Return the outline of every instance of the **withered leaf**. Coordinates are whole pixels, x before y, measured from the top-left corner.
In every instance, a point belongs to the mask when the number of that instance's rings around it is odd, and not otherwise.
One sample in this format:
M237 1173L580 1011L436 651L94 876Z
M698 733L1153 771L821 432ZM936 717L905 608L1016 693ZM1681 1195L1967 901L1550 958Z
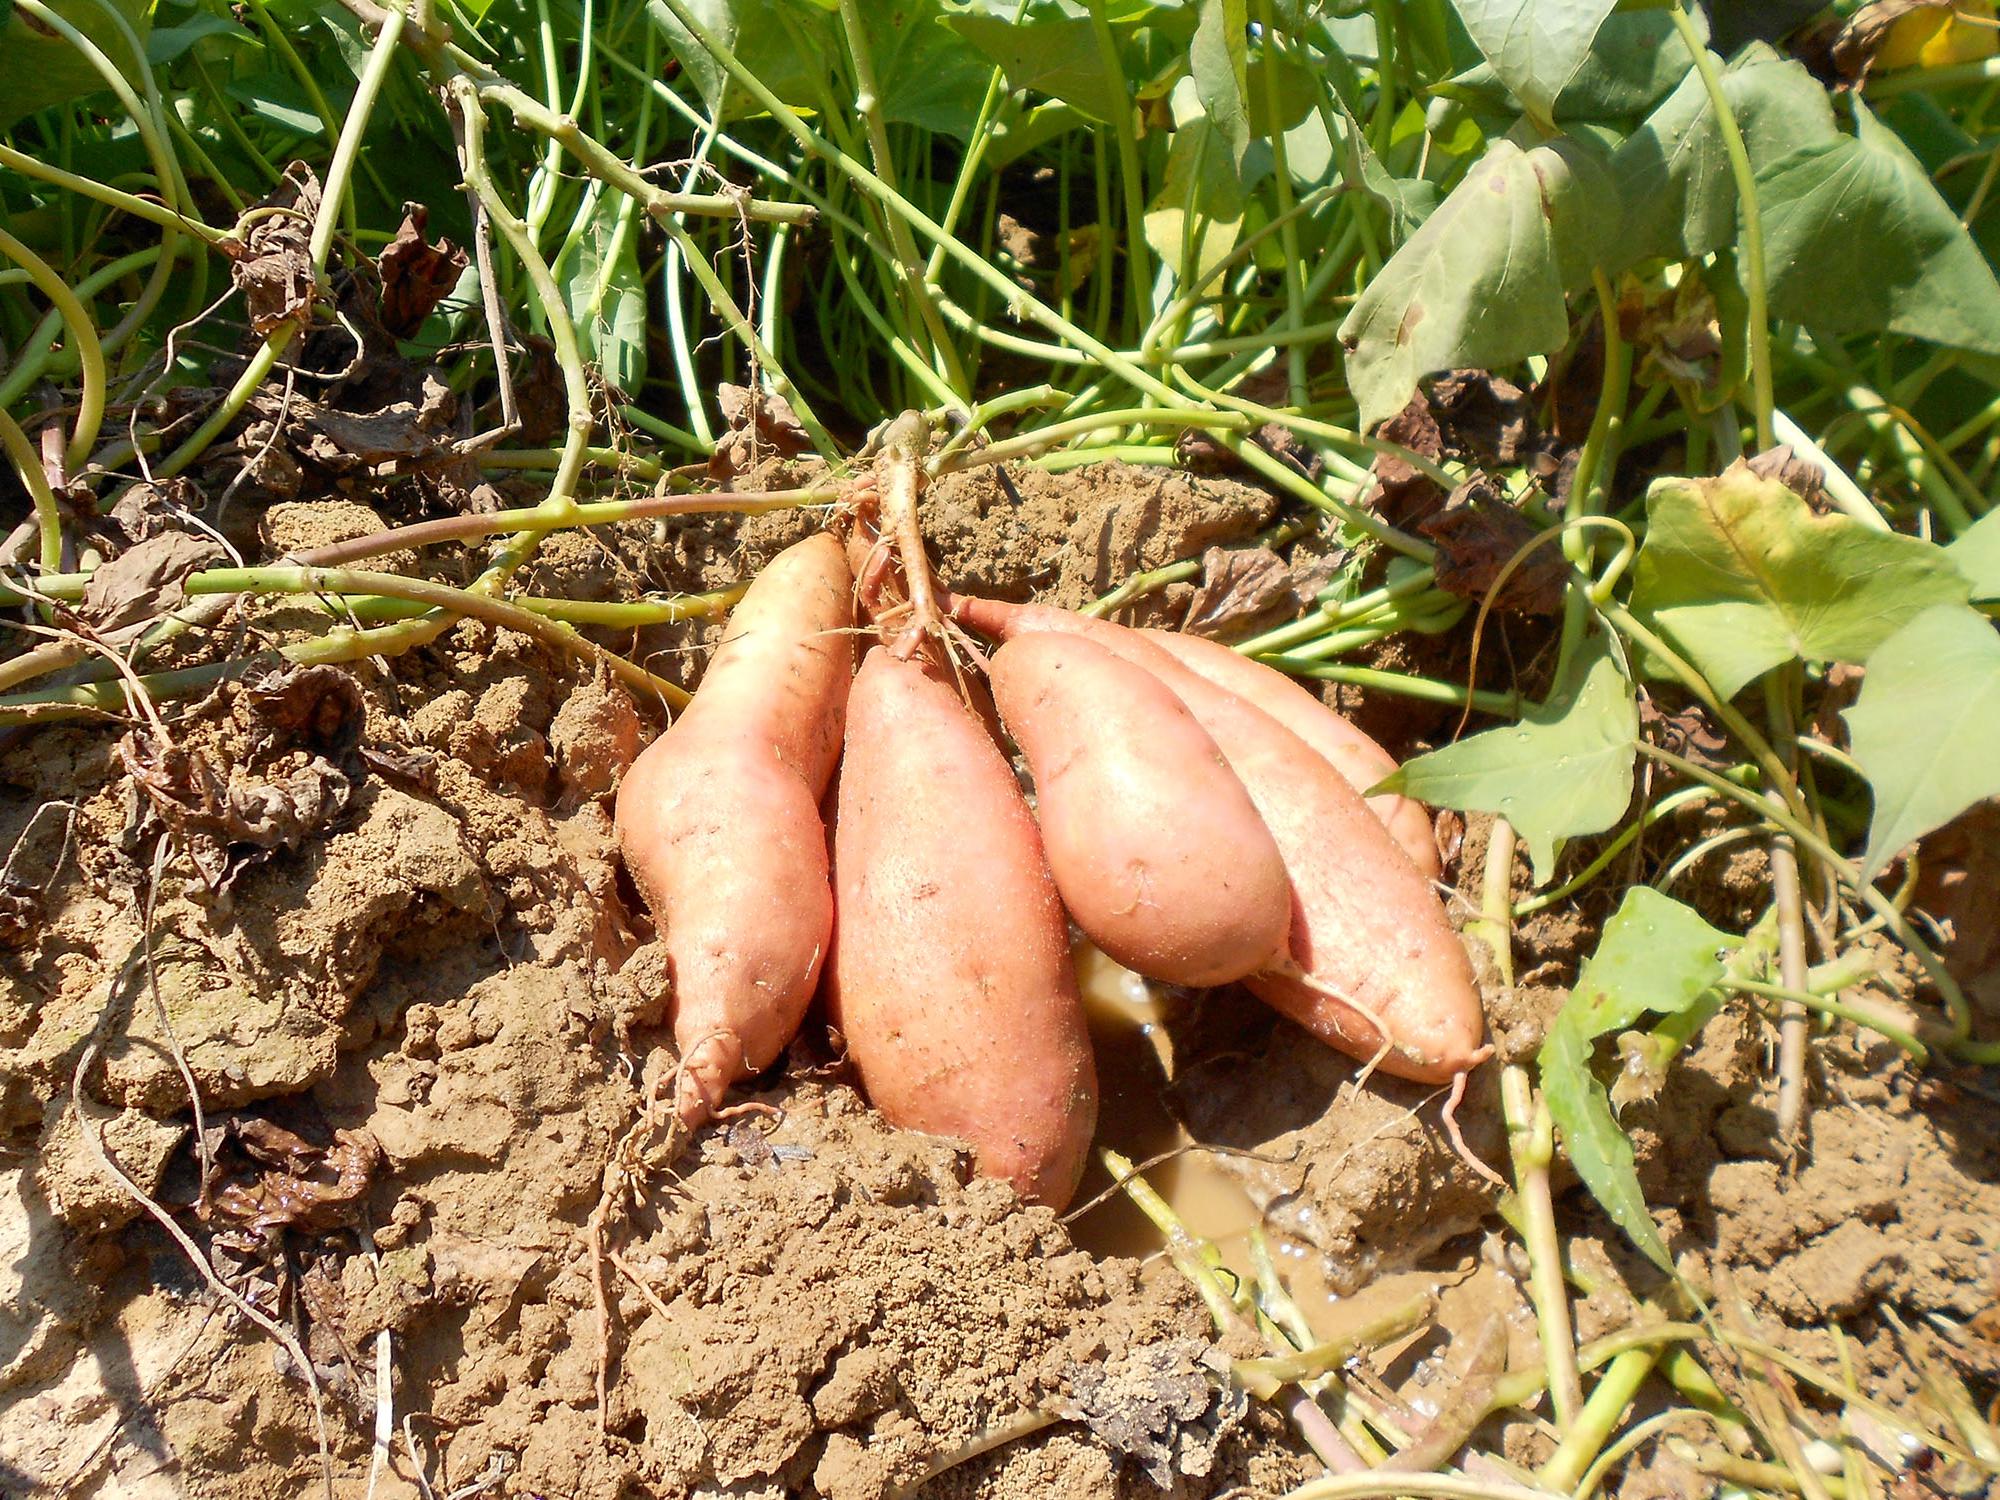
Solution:
M182 510L199 511L205 503L202 493L192 480L183 475L156 481L140 481L130 484L119 496L108 515L128 548L167 532L177 525L174 512Z
M307 436L293 444L302 455L330 471L341 472L363 467L380 472L405 472L442 459L450 461L457 457L453 423L458 407L457 397L437 375L426 373L418 401L398 400L372 412L348 412L293 398L291 417L305 428Z
M87 582L77 612L99 635L110 639L144 626L182 604L186 596L182 585L187 576L223 554L220 544L205 535L172 530L155 535L94 570Z
M467 265L467 255L446 238L431 246L425 236L429 208L419 203L405 203L403 223L378 258L377 269L381 284L379 318L387 333L404 338L414 335L442 298L452 290Z
M279 668L246 680L232 705L238 718L254 727L260 737L260 751L276 743L303 745L320 755L336 759L357 747L366 723L366 707L360 686L353 676L330 663Z
M366 1130L335 1130L333 1145L324 1149L271 1122L248 1117L230 1121L223 1140L240 1149L217 1153L217 1178L208 1184L198 1211L207 1223L265 1241L286 1229L321 1235L353 1223L385 1159L378 1141Z
M154 828L164 828L175 837L209 890L223 894L241 871L282 849L295 846L330 825L351 804L353 786L347 776L323 758L314 757L272 781L221 775L202 753L177 745L159 746L146 731L134 730L118 743L118 753L138 799L125 839L133 847Z
M367 744L361 746L358 752L361 759L368 767L393 780L400 781L426 791L435 790L437 776L438 756L424 747Z
M1833 66L1841 81L1854 88L1860 88L1867 80L1898 22L1908 15L1925 10L1951 12L1956 8L1953 0L1875 0L1854 13L1832 42L1830 53Z
M258 213L240 242L223 241L221 247L233 260L231 280L243 294L252 330L262 338L287 321L308 324L318 289L310 252L311 225L318 211L321 194L320 180L304 162L290 163L282 180L257 207Z
M1446 372L1431 383L1430 396L1448 452L1488 466L1505 467L1518 463L1535 443L1532 397L1512 382L1482 370L1462 369Z
M38 888L17 884L11 876L0 882L0 948L13 949L25 946L39 929L43 914L43 892Z
M764 459L794 456L812 451L812 441L785 398L744 386L721 382L717 389L717 403L730 430L718 443L708 463L709 477L726 484Z
M1440 589L1479 602L1499 584L1493 607L1527 614L1552 614L1560 611L1568 571L1557 548L1547 541L1521 556L1525 547L1544 534L1506 500L1495 482L1477 473L1455 489L1440 512L1421 523L1418 529L1438 543L1435 571ZM1500 581L1510 562L1515 565Z
M1372 467L1378 486L1368 502L1390 524L1404 529L1415 525L1440 509L1446 492L1424 472L1396 454L1378 454ZM1375 435L1434 462L1444 456L1443 436L1428 399L1419 390L1403 410L1380 426Z
M1796 493L1814 510L1824 512L1830 508L1824 492L1824 472L1818 465L1797 456L1789 445L1781 445L1749 458L1746 462L1749 469L1760 477L1777 481Z
M1256 615L1293 597L1291 572L1282 558L1267 548L1208 548L1202 557L1202 576L1190 601L1182 629L1209 635L1227 628L1232 622Z
M1648 694L1640 699L1639 716L1642 732L1649 740L1698 764L1717 770L1727 769L1735 760L1726 736L1699 703L1691 703L1669 714Z

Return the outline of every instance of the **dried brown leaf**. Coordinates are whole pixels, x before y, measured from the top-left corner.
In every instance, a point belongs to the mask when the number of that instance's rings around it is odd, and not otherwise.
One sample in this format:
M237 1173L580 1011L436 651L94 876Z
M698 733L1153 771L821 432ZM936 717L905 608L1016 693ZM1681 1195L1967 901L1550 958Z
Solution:
M1203 554L1201 579L1189 604L1182 629L1199 633L1216 635L1234 623L1293 599L1291 570L1276 553L1264 548L1210 548Z
M184 579L223 554L220 544L205 535L170 530L149 538L96 569L88 580L76 612L100 637L114 639L146 625L185 602Z
M1506 467L1519 463L1536 443L1532 397L1512 382L1476 368L1449 371L1432 381L1430 397L1448 453L1491 467Z
M293 665L248 679L232 703L236 718L252 728L259 753L277 745L302 745L319 755L340 758L358 745L366 722L366 705L360 686L352 675L331 664Z
M273 779L263 780L242 774L224 777L202 753L176 745L160 746L149 733L135 729L119 742L118 751L136 798L126 833L127 847L135 847L157 829L171 833L210 891L223 894L241 871L324 830L352 803L353 782L335 766L317 755Z
M1560 611L1568 572L1556 547L1546 542L1522 556L1524 549L1542 534L1527 517L1507 502L1496 483L1479 473L1455 488L1442 511L1421 523L1418 529L1439 545L1435 566L1438 586L1446 591L1479 602L1499 583L1494 608L1527 614L1552 614ZM1510 562L1515 565L1500 581Z
M447 238L432 246L425 237L429 209L419 203L405 203L403 223L378 258L377 269L381 284L379 318L385 330L398 338L414 335L444 296L452 290L467 265L467 255Z
M206 1223L264 1242L289 1229L316 1236L353 1224L385 1159L378 1141L366 1130L335 1130L333 1145L322 1148L271 1122L245 1117L229 1121L217 1157L217 1177L211 1180L199 1210Z
M1824 471L1816 464L1798 457L1788 445L1782 445L1749 458L1745 462L1750 471L1760 477L1781 483L1798 495L1815 510L1823 513L1831 509L1824 492Z
M287 321L309 324L318 287L310 252L311 226L320 204L320 180L304 162L292 162L277 187L256 207L259 211L239 242L225 240L220 247L233 259L232 282L243 293L252 331L262 338Z
M1863 86L1898 22L1906 16L1925 10L1948 11L1954 9L1953 0L1876 0L1854 13L1832 42L1830 53L1832 64L1840 80L1854 89Z
M1445 500L1445 491L1424 472L1396 454L1379 454L1372 467L1378 485L1370 500L1371 506L1391 525L1408 529L1437 512ZM1443 436L1428 399L1418 391L1402 411L1377 428L1376 436L1435 462L1444 456Z
M726 484L768 458L794 456L812 451L812 441L785 398L740 385L721 383L717 389L717 402L729 429L719 442L707 465L710 477Z

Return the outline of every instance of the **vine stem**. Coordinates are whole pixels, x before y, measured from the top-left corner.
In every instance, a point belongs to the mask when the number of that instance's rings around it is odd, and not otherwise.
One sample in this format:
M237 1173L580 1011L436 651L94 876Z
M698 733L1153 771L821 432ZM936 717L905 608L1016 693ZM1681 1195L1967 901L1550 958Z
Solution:
M1773 422L1774 400L1770 346L1764 238L1753 167L1739 125L1728 100L1715 61L1680 0L1674 0L1668 12L1673 26L1691 55L1717 119L1733 177L1742 214L1748 325L1748 342L1758 449L1764 452L1775 445Z
M963 403L974 396L958 353L931 292L931 286L908 224L891 212L885 216L895 271L905 300L915 309L927 334L937 370ZM876 175L888 189L899 190L883 107L865 27L857 0L839 0L839 10L857 85L855 105L864 123Z
M564 384L568 428L561 459L545 505L556 515L574 504L574 492L587 458L593 423L587 377L580 345L560 289L528 226L498 192L488 172L484 149L485 109L473 83L463 72L453 74L446 83L462 133L463 177L487 215L520 260L543 306L544 317ZM393 12L381 35L387 35L399 12ZM505 565L508 572L528 555L524 550L515 562Z
M403 5L393 2L365 63L323 184L321 209L315 221L308 247L315 273L324 275L338 223L339 205L345 201L365 133L386 79L407 19Z
M1090 355L1110 373L1166 405L1203 410L1166 383L1023 290L1001 270L953 236L910 201L886 186L865 166L808 127L680 0L648 0L649 9L665 9L716 61L733 80L758 101L804 150L821 158L928 237L1011 308ZM1433 549L1352 503L1330 495L1247 438L1227 432L1218 441L1260 475L1317 508L1334 512L1350 525L1401 551L1428 560ZM366 0L345 0L351 7Z
M586 639L571 625L509 601L395 573L339 568L278 567L209 570L188 579L187 590L191 596L220 594L317 593L372 595L406 600L512 630L602 666L625 681L679 709L690 699L682 689Z
M1807 960L1802 890L1797 847L1789 836L1779 831L1770 842L1771 879L1778 927L1780 978L1785 988L1799 992L1806 988ZM1810 1011L1796 1000L1784 999L1780 1005L1778 1075L1775 1125L1780 1145L1789 1151L1795 1142L1805 1111L1805 1075ZM1775 749L1791 770L1797 771L1793 700L1800 687L1796 666L1789 664L1774 671L1765 682L1767 713ZM1765 794L1774 803L1780 800L1774 790Z
M1132 123L1133 101L1102 0L1086 0L1100 66L1110 84L1113 103L1112 128L1119 165L1120 185L1127 223L1123 242L1127 258L1128 326L1136 326L1136 309L1140 300L1149 298L1152 277L1148 256L1141 169Z
M1598 302L1603 344L1603 368L1599 400L1575 469L1565 507L1565 519L1574 523L1597 512L1598 473L1616 460L1616 434L1623 424L1630 386L1632 350L1620 334L1616 293L1601 270L1593 268L1592 279ZM1589 621L1590 600L1584 588L1573 578L1565 592L1565 607L1555 680L1560 682ZM1588 528L1572 524L1564 532L1560 546L1578 573L1589 576L1593 549Z
M1553 1455L1536 1474L1539 1481L1551 1489L1566 1494L1575 1489L1616 1428L1619 1421L1659 1359L1659 1348L1648 1346L1626 1350L1614 1358L1599 1379L1573 1428L1567 1433Z
M29 278L49 299L66 328L69 346L79 362L80 386L77 414L64 461L65 474L74 473L85 461L100 429L105 409L107 381L104 354L94 322L74 290L34 250L0 226L0 252L17 262L28 274Z
M1948 1050L1965 1061L2000 1063L2000 1043L1976 1043L1969 1040L1973 1013L1966 995L1933 949L1926 944L1894 902L1871 883L1861 880L1856 868L1790 810L1679 755L1642 739L1638 743L1639 752L1749 807L1778 825L1801 847L1819 858L1838 881L1868 906L1904 947L1916 957L1944 1001L1950 1021L1943 1038Z
M1530 1291L1549 1377L1548 1382L1557 1426L1566 1441L1573 1434L1584 1403L1575 1342L1563 1275L1560 1242L1556 1228L1549 1177L1554 1154L1553 1123L1550 1111L1523 1067L1513 1063L1504 1069L1501 1082L1503 1109L1523 1220L1523 1236L1530 1267Z
M17 423L4 409L0 409L0 446L4 448L19 480L31 499L37 519L41 565L46 572L58 572L62 566L62 535L61 510L33 444ZM44 605L45 617L52 612Z

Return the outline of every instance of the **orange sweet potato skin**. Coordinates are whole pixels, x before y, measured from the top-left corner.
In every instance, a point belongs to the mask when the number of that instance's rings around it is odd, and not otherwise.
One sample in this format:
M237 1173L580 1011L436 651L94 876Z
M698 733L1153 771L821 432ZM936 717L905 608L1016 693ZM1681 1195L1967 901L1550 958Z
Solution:
M1262 709L1328 760L1356 789L1364 793L1397 770L1397 760L1342 715L1325 706L1312 692L1276 669L1250 659L1220 643L1181 633L1146 628L1137 633L1175 657L1183 666ZM1441 878L1442 870L1430 819L1420 802L1394 793L1368 797L1367 803L1422 875L1431 880Z
M1035 825L1005 757L947 684L922 665L876 649L867 656L853 687L835 827L835 884L839 915L830 970L829 1006L871 1103L896 1125L967 1140L982 1174L1007 1179L1028 1199L1057 1207L1067 1202L1081 1177L1096 1116L1097 1088L1086 1027L1069 960L1066 923Z
M1085 634L1146 669L1171 688L1222 750L1280 848L1290 877L1294 904L1288 960L1244 981L1254 992L1330 1044L1363 1060L1381 1056L1382 1071L1417 1081L1445 1082L1487 1057L1483 1011L1469 962L1435 895L1349 782L1299 738L1265 712L1186 668L1138 632L1055 609L957 597L950 604L960 622L1005 641L1034 630Z
M773 1063L795 1033L815 990L831 939L833 892L819 800L838 758L853 664L851 585L843 551L831 537L817 536L779 554L736 607L692 704L635 762L617 793L616 825L624 860L659 929L671 976L673 1025L681 1062L675 1105L683 1120L696 1125L717 1110L729 1085Z
M1176 696L1154 676L1082 635L1032 632L1012 639L992 657L990 679L1002 719L1034 772L1039 823L1051 870L1070 916L1097 945L1118 962L1152 979L1193 986L1214 986L1242 978L1268 965L1285 945L1291 912L1288 878L1277 846L1221 752Z

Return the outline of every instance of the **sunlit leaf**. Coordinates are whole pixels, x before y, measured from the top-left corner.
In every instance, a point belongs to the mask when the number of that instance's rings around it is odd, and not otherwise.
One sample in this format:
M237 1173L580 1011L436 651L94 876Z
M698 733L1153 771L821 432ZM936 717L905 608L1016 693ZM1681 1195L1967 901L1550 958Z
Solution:
M1175 112L1179 122L1173 134L1164 181L1145 214L1145 237L1150 247L1185 285L1196 282L1233 250L1242 232L1246 208L1244 184L1222 128L1216 125L1193 97L1193 84L1183 79L1175 94Z
M1526 150L1499 139L1367 286L1341 328L1348 378L1365 426L1400 412L1424 374L1461 366L1494 367L1558 349L1569 339L1565 289L1586 279L1608 217L1601 210L1609 186L1599 160L1576 141L1564 140Z
M1624 120L1643 113L1676 87L1691 67L1691 59L1668 14L1655 10L1614 14L1603 25L1581 68L1556 97L1553 108L1555 122ZM1491 64L1483 62L1437 86L1436 92L1488 110L1504 110L1511 103L1509 91ZM1698 29L1705 29L1699 10L1692 14Z
M969 0L965 4L947 3L942 10L948 26L1004 72L1009 87L1062 100L1097 121L1109 121L1132 102L1117 95L1101 61L1088 8L1076 0L1029 0L1023 9L1012 0Z
M1489 730L1407 762L1381 786L1435 805L1496 813L1509 819L1529 849L1537 885L1553 876L1561 841L1569 837L1601 832L1616 825L1631 803L1638 723L1635 695L1603 637L1597 636L1575 655L1567 677L1547 704L1529 709L1518 724Z
M1549 1030L1537 1059L1542 1090L1570 1161L1593 1196L1640 1250L1663 1269L1671 1270L1671 1260L1638 1183L1631 1143L1614 1118L1606 1091L1591 1069L1596 1038L1624 1030L1648 1013L1672 1015L1694 1008L1723 976L1726 953L1737 941L1709 925L1697 913L1648 886L1631 888L1617 912L1604 924L1596 950L1583 966L1575 986Z
M789 105L812 107L818 98L815 83L828 77L827 60L835 51L835 22L823 11L803 0L687 0L685 9L781 101ZM647 12L699 92L705 111L721 124L763 110L659 0L648 0Z
M1987 260L1910 150L1855 98L1856 135L1801 148L1758 175L1773 313L1831 331L1872 332L1886 330L1949 345L2000 355L2000 284Z
M1946 554L1970 583L1972 600L1976 603L2000 599L2000 510L1991 511L1946 548Z
M1991 621L1971 608L1946 605L1925 610L1887 640L1868 658L1859 701L1844 714L1854 755L1867 775L1876 800L1862 876L1871 880L1903 847L1979 800L2000 792L2000 637Z
M1647 498L1647 535L1636 565L1632 609L1697 668L1720 696L1727 698L1770 669L1792 660L1861 662L1895 631L1933 604L1965 602L1968 583L1942 549L1919 539L1871 529L1844 515L1816 515L1794 491L1737 465L1719 478L1658 480Z
M1616 7L1617 0L1452 0L1468 34L1499 77L1530 114L1541 120L1552 120L1554 102L1581 70L1601 26Z
M1612 154L1611 169L1625 213L1619 264L1632 264L1651 257L1698 258L1735 243L1739 232L1736 186L1710 99L1700 74L1691 71ZM1751 48L1722 74L1723 90L1744 139L1753 170L1766 167L1803 146L1842 139L1825 91L1803 66L1760 46Z
M560 267L566 300L585 359L596 365L606 382L623 393L637 394L646 370L646 295L638 257L637 204L628 194L601 191L577 239L571 263Z
M1247 106L1247 0L1198 0L1198 23L1189 54L1190 69L1202 107L1229 149L1232 165L1240 169L1253 132Z

